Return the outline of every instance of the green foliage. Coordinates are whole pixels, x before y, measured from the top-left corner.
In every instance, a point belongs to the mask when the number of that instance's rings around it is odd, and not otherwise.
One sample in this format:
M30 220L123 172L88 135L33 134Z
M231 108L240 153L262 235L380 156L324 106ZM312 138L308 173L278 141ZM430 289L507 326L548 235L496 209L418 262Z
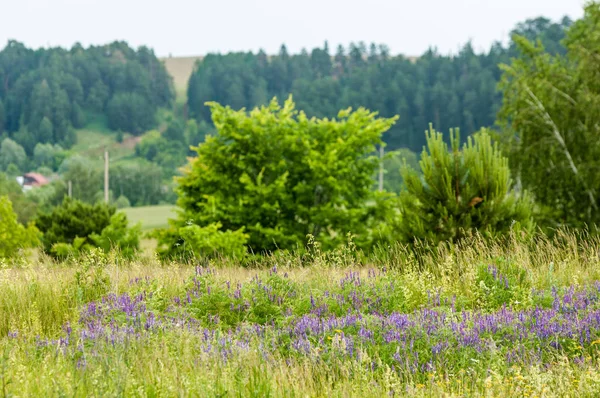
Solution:
M98 191L102 189L103 180L101 167L95 164L89 159L79 155L75 155L65 159L58 169L59 173L65 182L71 181L72 185L72 194L75 199L88 203L95 203L95 196Z
M48 143L53 141L53 127L52 123L48 117L44 116L42 120L39 125L37 132L38 138L42 143Z
M38 234L40 232L31 224L24 226L17 221L17 216L14 212L11 202L7 196L0 196L0 258L11 258L19 254L20 250L30 248L36 246L39 242Z
M282 108L275 99L267 106L255 109L249 113L210 103L218 135L207 137L205 142L195 149L199 157L192 159L183 176L178 179L179 207L185 210L172 228L181 228L189 222L202 227L219 222L223 231L237 231L243 228L248 237L248 247L255 253L304 246L310 233L328 249L346 241L346 234L351 231L362 248L373 242L369 227L375 222L374 214L377 208L372 188L372 178L379 164L377 156L370 156L381 141L381 136L394 122L396 118L384 119L364 109L340 111L337 119L310 119L302 112L297 112L290 98ZM165 238L161 243L173 249L181 240ZM178 233L172 232L168 236L175 237Z
M405 163L414 169L418 168L419 162L418 155L407 148L401 148L385 154L383 163L384 173L384 190L390 192L400 193L404 186L404 182L401 173L401 169Z
M163 168L165 177L171 177L176 174L177 169L185 164L187 151L183 142L175 141L170 141L163 137L159 131L152 131L145 135L135 149L136 155L159 165Z
M32 210L28 217L32 220L36 213L37 212L50 212L53 207L60 205L68 193L66 184L63 180L57 179L44 186L28 191L25 196L27 200L31 201L36 206L32 206Z
M189 80L187 94L190 116L207 123L211 120L210 110L204 106L206 101L214 101L238 109L242 107L249 109L266 104L271 97L285 98L292 93L298 106L310 116L335 118L339 109L365 107L379 112L384 117L400 116L399 120L384 137L388 149L407 148L413 151L420 151L425 142L422 132L430 122L444 131L452 127L458 127L465 133L475 133L479 128L493 125L497 111L501 104L501 97L495 88L501 74L497 65L519 54L513 42L506 46L496 42L487 52L476 53L471 43L465 44L455 56L445 56L431 49L413 59L401 55L393 56L385 45L367 47L364 43L352 43L347 47L340 46L333 55L326 42L322 48L317 48L291 56L283 44L279 53L268 57L263 53L207 54L198 64ZM555 52L565 52L560 42L571 22L566 18L556 24L542 17L518 24L514 31L534 39L539 38Z
M168 229L158 231L153 235L159 239L158 254L164 258L177 258L181 259L206 258L222 256L232 258L243 259L247 253L245 246L249 237L244 231L243 227L235 231L221 231L222 224L218 223L212 223L203 227L193 224L182 226L174 226Z
M38 143L58 144L67 148L75 143L74 128L84 128L87 112L109 115L109 125L134 133L138 133L154 125L154 115L159 107L169 106L174 98L172 83L164 66L147 47L143 47L133 50L125 42L115 42L107 45L84 48L78 44L69 50L58 48L32 50L15 41L10 41L0 53L0 126L0 132L4 130L30 154Z
M126 258L133 258L139 249L139 244L141 233L141 223L132 227L128 227L128 221L126 215L122 213L116 213L111 216L110 223L102 230L100 234L93 233L89 237L93 245L101 249L106 253L113 249L117 249L120 255Z
M67 153L58 145L38 143L34 148L32 162L35 168L46 167L52 170L52 171L56 171L65 158Z
M171 117L167 121L167 128L163 134L164 138L169 141L174 141L182 143L185 143L185 127L183 123L180 119Z
M107 109L108 122L111 129L129 132L135 135L139 135L152 127L155 123L154 114L152 111L152 104L139 94L133 93L118 93L108 102Z
M126 197L130 203L134 206L153 205L161 203L166 197L163 181L163 170L157 165L142 159L137 161L131 161L114 163L110 168L110 187L116 197Z
M82 304L99 298L108 293L110 286L110 279L106 271L107 263L107 258L105 253L97 249L92 249L78 258L77 268L74 277L74 281L69 288L69 293L75 297L77 303ZM76 253L66 251L63 258L72 256Z
M527 306L531 287L528 279L526 270L520 267L505 261L498 264L501 266L491 265L480 265L477 270L477 274L474 288L477 305L490 310L494 310L506 305L517 306Z
M96 247L107 253L113 249L117 249L121 255L127 258L132 258L139 249L139 240L141 233L141 224L129 229L126 215L122 213L115 213L116 209L102 203L91 205L78 201L66 198L61 205L56 207L48 214L39 214L37 224L43 233L42 242L46 253L58 258L76 257L89 252Z
M41 213L36 220L36 224L43 234L42 241L45 252L51 255L53 246L58 243L73 244L77 238L83 239L80 248L84 243L93 244L89 237L94 234L100 235L105 228L111 223L111 218L115 213L116 209L101 203L92 205L76 200L65 198L61 205L56 207L49 213Z
M598 291L600 237L563 232L559 239L537 235L534 242L506 239L486 241L478 238L438 247L421 258L423 267L416 271L414 253L399 244L388 250L394 257L373 257L342 266L332 259L299 267L300 257L283 253L257 260L255 269L249 270L229 261L229 268L190 267L184 264L122 263L97 248L68 263L58 265L38 264L20 268L1 263L3 278L0 293L0 337L0 378L5 396L97 396L137 396L143 388L144 395L171 396L174 390L185 396L327 396L497 396L592 397L600 394L598 306L600 302ZM217 267L224 265L217 259L209 261ZM194 361L203 365L200 373Z
M400 221L397 226L400 240L407 242L418 240L425 240L435 242L450 240L454 241L475 230L488 235L507 234L514 224L518 223L526 230L531 230L533 224L531 216L533 203L526 194L519 194L511 189L510 171L507 158L501 155L497 144L492 144L490 134L485 130L468 139L461 151L459 136L451 131L451 150L445 143L441 134L430 128L427 136L427 149L422 152L420 163L421 175L408 166L402 172L407 189L400 194Z
M598 170L600 166L600 148L598 144L598 126L600 122L600 88L598 77L600 62L595 54L600 50L600 3L590 3L585 9L584 17L572 26L565 40L568 55L551 55L552 48L547 52L539 41L536 45L520 35L514 38L522 55L510 64L501 66L504 71L500 87L503 93L503 104L499 114L499 123L502 128L501 138L511 159L511 166L518 181L535 196L536 201L542 208L539 222L542 226L552 228L563 226L579 228L600 223L600 180Z
M32 199L30 195L24 193L21 187L14 177L8 175L0 172L0 196L7 196L11 202L16 213L19 222L24 225L33 219L37 210L37 204L36 200Z
M18 171L25 171L28 161L27 156L23 147L14 141L9 138L5 138L0 145L0 171L7 171L11 164L17 167Z
M131 207L131 204L129 200L126 196L122 195L118 197L114 204L117 209L122 209L126 208Z

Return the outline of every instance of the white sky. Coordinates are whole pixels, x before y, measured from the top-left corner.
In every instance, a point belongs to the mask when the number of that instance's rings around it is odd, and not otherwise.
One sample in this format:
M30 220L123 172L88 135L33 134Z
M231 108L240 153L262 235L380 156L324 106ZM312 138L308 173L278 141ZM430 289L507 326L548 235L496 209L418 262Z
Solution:
M518 22L541 15L557 21L565 15L575 19L582 16L584 0L313 0L290 1L278 0L55 0L0 0L0 48L4 47L8 39L16 39L31 47L64 46L69 47L77 41L84 45L101 44L116 40L124 40L134 47L145 45L152 47L159 56L203 55L209 52L221 52L264 49L268 54L276 53L283 42L290 52L297 53L305 46L308 50L321 45L327 39L333 52L338 44L362 41L388 44L393 54L420 55L430 46L435 46L444 54L456 51L470 39L477 50L487 49L494 40L506 40L511 29Z

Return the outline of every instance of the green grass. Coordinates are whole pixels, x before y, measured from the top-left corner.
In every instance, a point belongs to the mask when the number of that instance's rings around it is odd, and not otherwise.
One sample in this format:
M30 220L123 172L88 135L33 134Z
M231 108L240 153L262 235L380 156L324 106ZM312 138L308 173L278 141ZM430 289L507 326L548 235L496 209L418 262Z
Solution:
M416 254L397 244L365 257L348 246L332 252L281 253L253 261L251 269L232 259L218 258L195 263L159 262L154 257L128 262L113 254L89 253L73 263L56 264L42 257L20 266L0 265L0 396L99 396L324 397L441 396L594 397L600 394L600 330L597 319L600 309L600 238L561 232L555 239L513 237L500 241L486 241L477 236L459 245L444 245ZM570 335L541 337L531 333L556 321L560 331L595 324L589 336ZM483 342L477 349L461 340L462 335ZM518 328L502 326L496 331L488 325L517 322ZM483 327L478 335L462 332L474 330L476 324Z
M168 219L176 217L176 206L170 205L160 205L156 206L133 207L120 210L126 214L130 224L141 223L143 231L147 231L159 228L163 228L168 226Z

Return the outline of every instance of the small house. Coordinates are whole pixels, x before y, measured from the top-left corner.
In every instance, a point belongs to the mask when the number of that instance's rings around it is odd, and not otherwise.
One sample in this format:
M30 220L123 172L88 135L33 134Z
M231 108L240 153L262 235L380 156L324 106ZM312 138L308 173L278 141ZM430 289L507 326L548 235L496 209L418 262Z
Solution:
M46 185L49 183L48 179L42 175L38 173L30 172L32 173L27 173L22 176L17 177L17 181L22 187L24 191L28 191L34 187L38 187Z

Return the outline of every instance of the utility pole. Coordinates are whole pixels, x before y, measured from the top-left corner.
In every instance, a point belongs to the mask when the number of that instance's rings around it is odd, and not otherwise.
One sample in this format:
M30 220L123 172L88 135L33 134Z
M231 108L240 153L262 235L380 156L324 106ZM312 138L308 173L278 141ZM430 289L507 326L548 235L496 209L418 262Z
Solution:
M384 176L384 163L383 165L384 149L383 144L381 144L379 150L380 159L379 178L379 185L378 187L380 192L384 191L383 190Z
M70 179L68 182L68 197L71 198L72 198L72 182Z
M104 199L106 204L110 203L109 202L109 156L108 151L105 147L104 158L105 161L104 166Z

